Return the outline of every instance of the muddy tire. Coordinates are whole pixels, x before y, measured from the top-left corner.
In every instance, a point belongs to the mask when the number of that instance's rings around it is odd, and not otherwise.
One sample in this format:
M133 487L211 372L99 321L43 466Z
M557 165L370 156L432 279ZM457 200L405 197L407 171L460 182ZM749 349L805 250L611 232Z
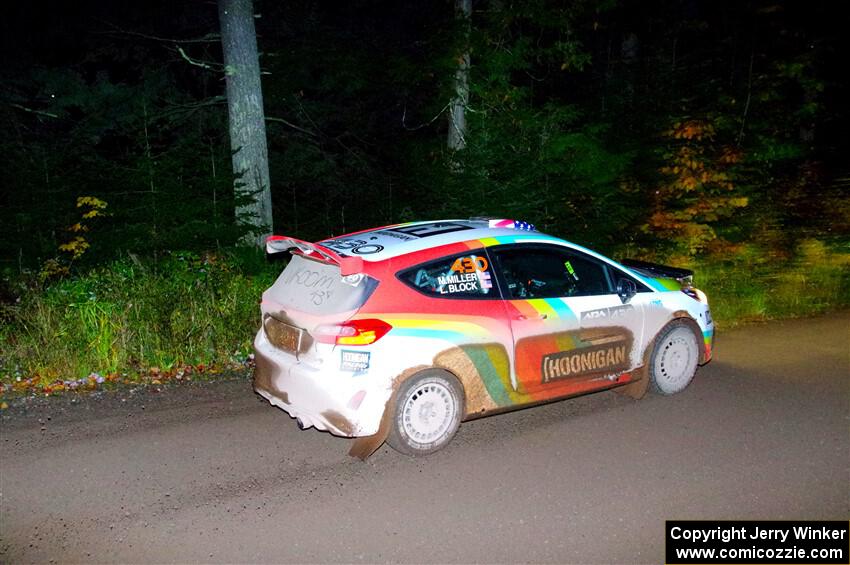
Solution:
M648 371L652 390L664 395L670 395L680 392L686 388L693 378L699 363L699 344L692 329L685 322L673 322L664 329L656 340L649 361Z
M394 449L404 454L416 456L426 455L439 450L449 443L455 434L463 417L464 399L462 386L455 377L446 371L434 369L420 372L404 382L395 395L394 411L387 442Z

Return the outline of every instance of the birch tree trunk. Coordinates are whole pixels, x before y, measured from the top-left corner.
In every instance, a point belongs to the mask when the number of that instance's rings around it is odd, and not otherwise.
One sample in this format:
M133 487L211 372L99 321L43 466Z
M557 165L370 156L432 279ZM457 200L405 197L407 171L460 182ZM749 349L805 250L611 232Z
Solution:
M449 127L447 142L448 149L452 152L465 149L467 129L465 110L469 101L469 69L470 65L469 40L469 29L472 11L471 0L456 0L455 7L456 18L462 21L464 32L464 43L463 50L458 56L458 67L455 73L455 92L450 104Z
M237 218L255 229L243 239L243 243L250 244L256 243L258 234L261 242L272 230L273 222L263 101L252 0L219 0L218 4L228 107L230 139L235 192L242 202L236 208Z

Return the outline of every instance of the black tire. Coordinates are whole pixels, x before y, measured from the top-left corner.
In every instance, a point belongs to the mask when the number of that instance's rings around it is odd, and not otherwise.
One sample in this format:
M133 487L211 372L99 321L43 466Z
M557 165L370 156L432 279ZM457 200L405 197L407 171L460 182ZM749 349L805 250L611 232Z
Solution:
M393 415L387 442L395 450L407 455L417 456L426 455L437 451L449 443L456 433L463 415L464 407L464 396L462 386L452 374L438 369L429 369L416 374L404 382L395 395L395 400L392 407Z
M675 321L663 329L655 341L649 360L648 371L652 390L663 395L671 395L680 392L686 388L693 378L699 363L699 345L695 333L685 322Z

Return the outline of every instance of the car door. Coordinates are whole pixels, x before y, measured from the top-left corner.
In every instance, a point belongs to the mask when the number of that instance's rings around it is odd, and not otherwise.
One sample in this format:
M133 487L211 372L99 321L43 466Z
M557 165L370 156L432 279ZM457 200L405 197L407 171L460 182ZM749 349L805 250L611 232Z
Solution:
M589 255L565 246L525 244L492 249L508 310L514 342L512 380L517 392L529 395L531 401L580 393L609 386L623 374L638 364L643 325L643 308L638 304L624 303L615 291L616 285L612 269L605 263Z

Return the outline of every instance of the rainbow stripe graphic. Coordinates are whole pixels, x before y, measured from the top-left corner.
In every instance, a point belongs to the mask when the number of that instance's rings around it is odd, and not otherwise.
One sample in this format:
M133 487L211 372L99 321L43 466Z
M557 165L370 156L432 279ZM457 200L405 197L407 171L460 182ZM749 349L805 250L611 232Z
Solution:
M516 234L498 236L469 240L462 243L470 249L475 249L483 247L488 247L496 245L515 243L523 241L560 242L561 240L557 238L538 233L525 233L521 232Z
M654 290L663 291L678 291L682 289L682 284L674 279L658 277L658 278L645 278L644 279Z
M514 300L506 303L513 311L506 314L513 317L525 316L528 324L541 326L540 334L528 339L526 345L518 349L516 363L517 382L515 387L512 381L511 356L503 344L514 344L511 331L506 322L491 317L412 313L401 313L382 316L392 327L393 336L438 339L458 348L463 352L474 367L477 374L469 376L480 381L494 404L500 408L542 401L597 388L598 382L567 380L543 384L541 379L540 360L544 353L555 351L567 351L588 346L592 343L582 341L576 334L567 332L545 331L546 327L563 320L577 320L576 315L563 300L553 299ZM629 375L621 375L620 382L630 379Z
M439 339L456 344L471 341L481 341L494 337L493 328L496 323L483 317L473 317L438 315L412 314L410 318L403 315L394 315L382 316L392 327L392 334L398 336ZM485 326L487 325L492 326L489 331Z
M714 332L712 328L703 332L705 352L705 356L706 360L710 359L712 355L713 336Z

